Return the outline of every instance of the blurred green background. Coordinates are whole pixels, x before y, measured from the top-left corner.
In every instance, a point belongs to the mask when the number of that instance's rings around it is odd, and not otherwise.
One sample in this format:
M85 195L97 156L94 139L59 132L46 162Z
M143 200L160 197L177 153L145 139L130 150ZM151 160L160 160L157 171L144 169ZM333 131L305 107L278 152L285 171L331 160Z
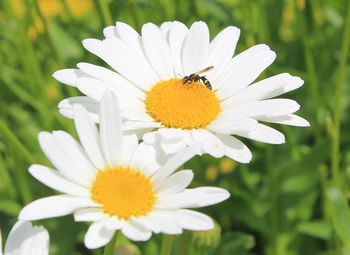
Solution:
M285 133L287 142L282 145L269 145L243 140L253 151L253 163L246 165L238 164L226 158L218 160L207 156L195 158L185 166L194 169L196 174L192 186L207 185L225 187L233 196L224 203L202 210L214 218L220 226L215 231L200 233L186 233L175 238L173 255L209 254L232 255L263 254L269 255L322 254L326 255L350 254L350 212L349 208L350 172L349 68L350 64L347 60L350 34L350 1L341 0L151 0L1 0L0 5L0 224L4 237L8 234L22 206L37 198L54 194L52 190L41 184L29 175L27 168L33 163L49 164L39 149L37 135L39 131L63 129L75 135L71 121L59 115L57 111L57 103L65 97L79 94L77 90L59 84L50 76L55 70L66 68L72 68L81 61L104 65L99 59L83 49L80 41L85 38L102 38L102 28L118 20L129 23L139 31L143 23L152 22L159 24L168 20L179 20L190 26L193 21L202 20L207 21L212 37L226 26L233 25L241 28L241 36L236 52L240 52L254 44L267 43L277 54L277 59L259 79L285 71L303 77L306 85L286 96L295 99L303 106L299 114L311 121L311 128L300 128L275 125L277 129ZM51 240L51 255L101 254L101 250L87 251L82 242L87 225L73 222L72 216L35 222L49 229ZM160 236L153 236L149 242L132 244L125 240L120 241L119 254L159 254Z

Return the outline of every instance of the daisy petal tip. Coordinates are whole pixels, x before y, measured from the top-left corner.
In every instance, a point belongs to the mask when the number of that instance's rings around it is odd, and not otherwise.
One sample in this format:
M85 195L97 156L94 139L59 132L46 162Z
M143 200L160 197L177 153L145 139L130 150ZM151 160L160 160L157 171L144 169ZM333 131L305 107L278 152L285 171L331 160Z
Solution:
M51 133L47 131L41 131L40 133L39 131L38 138L40 144L50 137L51 135Z
M102 101L106 100L107 102L112 103L110 102L115 102L117 101L117 97L116 96L111 90L107 89L104 93L101 100Z
M43 166L36 164L31 165L28 169L28 171L33 177L37 172L41 172L39 171L41 170Z
M89 39L84 39L82 42L83 47L87 50L89 51L93 51L93 50L97 49L97 47L101 46L102 41L98 40L99 39L87 38Z
M247 164L251 162L252 158L252 154L250 153L251 154L244 156L246 157L242 157L242 159L238 162L245 164Z
M296 80L296 82L299 86L300 87L304 85L304 80L297 76L294 76Z
M273 62L275 60L277 56L276 52L270 49L270 57Z
M23 221L30 221L37 220L32 214L30 210L29 209L28 205L24 207L20 212L18 216L18 220Z
M285 137L281 138L281 139L276 141L276 144L282 144L286 143Z
M202 221L201 224L197 230L200 231L208 231L214 229L215 225L213 221L209 216L208 219L206 221Z
M69 101L66 99L64 99L59 102L57 108L58 106L58 109L65 107L68 103L69 105Z
M86 238L86 237L85 235L84 242L85 247L91 250L93 249L97 249L103 246L104 245L100 245L91 241Z
M309 121L305 120L305 122L302 127L310 127L311 125Z
M307 120L303 118L299 117L298 119L297 126L302 127L310 127L311 125L311 123Z
M84 69L84 67L86 67L91 64L84 62L80 62L75 65L80 69Z
M76 81L78 77L77 70L78 69L65 69L59 70L53 73L52 76L53 78L62 83L71 86L76 86Z

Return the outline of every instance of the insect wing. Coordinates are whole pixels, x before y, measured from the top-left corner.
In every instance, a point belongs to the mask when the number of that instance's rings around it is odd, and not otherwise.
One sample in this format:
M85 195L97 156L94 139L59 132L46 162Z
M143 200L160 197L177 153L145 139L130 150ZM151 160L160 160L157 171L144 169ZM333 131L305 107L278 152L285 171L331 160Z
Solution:
M192 73L198 75L209 71L213 69L214 67L215 66L211 66L207 67L194 73Z

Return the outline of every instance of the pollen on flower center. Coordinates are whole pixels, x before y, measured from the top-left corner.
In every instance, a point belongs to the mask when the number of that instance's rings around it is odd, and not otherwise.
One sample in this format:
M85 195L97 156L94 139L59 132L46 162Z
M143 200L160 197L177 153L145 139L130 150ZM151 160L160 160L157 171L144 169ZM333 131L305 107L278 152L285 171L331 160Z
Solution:
M203 84L199 82L192 82L188 84L183 84L182 79L174 78L173 79L162 81L154 85L147 94L146 103L147 112L158 122L162 123L165 127L169 127L187 129L195 129L204 127L214 120L220 111L220 104L218 99L213 91L209 89Z
M151 179L140 172L127 167L119 167L100 171L99 172L93 184L91 191L93 200L103 206L104 212L110 215L115 216L121 219L128 219L132 216L142 216L147 214L152 208L156 200L156 197L153 190Z

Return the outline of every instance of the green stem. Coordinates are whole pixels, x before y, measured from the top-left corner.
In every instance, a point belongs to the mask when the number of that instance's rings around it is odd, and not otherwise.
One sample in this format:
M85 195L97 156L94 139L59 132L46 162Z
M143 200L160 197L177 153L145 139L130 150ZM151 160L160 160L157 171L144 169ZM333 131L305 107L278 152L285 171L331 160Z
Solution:
M1 184L0 191L6 193L7 193L9 199L15 200L17 195L17 191L15 188L15 186L10 176L8 169L6 169L4 161L1 155L0 156L0 186Z
M105 246L104 250L103 255L115 255L114 250L114 249L116 245L118 236L118 232L116 232L110 242Z
M320 110L321 107L319 98L318 85L319 83L317 77L315 65L311 49L307 40L303 40L304 53L304 57L308 73L310 93L314 111L313 116L313 121L312 128L314 129L315 137L317 142L319 141L321 137L318 120L318 114Z
M332 166L332 175L334 184L336 187L340 187L339 165L340 163L340 144L341 120L342 100L342 96L344 84L346 67L346 63L348 55L349 46L350 38L350 3L349 1L347 11L347 15L342 42L340 58L338 68L338 74L335 86L335 97L333 113L334 119L334 124L332 150L332 156L331 160Z
M108 5L107 0L97 0L97 2L101 11L102 16L105 27L106 26L112 25L114 23L110 13Z
M271 251L267 254L279 254L278 241L279 228L278 223L279 216L278 199L278 182L275 170L273 166L273 150L271 147L267 147L266 156L266 168L268 172L267 177L267 185L269 185L269 191L270 211L269 215L270 229L270 239Z
M1 120L0 121L0 133L3 137L7 138L9 144L13 145L13 148L17 148L16 149L31 165L35 162L34 158L32 155L24 146L8 126ZM26 175L26 173L22 171L16 171L14 174L17 179L18 189L23 203L28 203L32 200L31 197L30 187L27 180L25 173Z
M171 235L163 235L161 247L161 250L160 255L170 255L171 253L172 244L174 239L175 238Z
M140 30L141 29L141 25L138 12L137 5L134 0L129 0L127 1L128 7L128 9L130 13L130 15L134 23L136 30Z
M35 161L33 156L32 155L25 147L20 141L9 127L1 120L0 121L0 134L2 134L2 136L8 139L8 142L12 144L14 148L18 149L17 150L23 157L28 163L33 164Z

